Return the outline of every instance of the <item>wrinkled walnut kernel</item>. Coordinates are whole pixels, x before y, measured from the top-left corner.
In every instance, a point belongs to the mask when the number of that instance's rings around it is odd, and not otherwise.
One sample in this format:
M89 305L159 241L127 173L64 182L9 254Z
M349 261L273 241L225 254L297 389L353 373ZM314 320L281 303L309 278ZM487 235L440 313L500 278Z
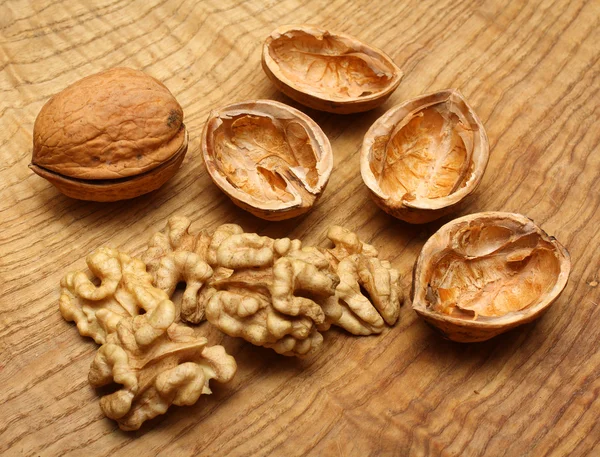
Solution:
M153 235L146 250L142 255L142 260L147 263L148 272L152 275L155 286L172 296L178 283L185 283L186 287L180 303L176 303L180 309L180 316L183 321L193 323L200 323L204 318L204 307L213 290L205 286L207 281L212 277L221 278L231 275L231 270L217 265L217 249L221 243L233 234L242 233L242 228L234 224L225 224L218 227L211 236L204 231L192 236L189 232L191 222L188 218L175 216L170 218L164 233L160 232Z
M315 248L302 248L299 240L280 239L276 240L254 234L238 234L230 237L218 247L217 258L221 264L234 270L232 276L219 280L213 280L210 284L215 290L206 307L206 319L228 335L241 337L254 344L272 348L281 354L303 356L317 350L323 341L316 326L324 323L325 316L318 303L334 293L337 278L329 273L327 259Z
M327 325L320 328L327 328L331 324L339 326L356 335L368 335L382 332L386 325L394 325L399 317L400 307L403 298L399 283L399 273L386 261L379 260L377 250L372 246L361 241L356 234L338 226L332 226L328 233L328 237L336 246L327 250L333 271L339 276L340 281L336 288L335 297L324 303L323 308L327 316Z
M301 240L275 239L252 233L243 233L241 227L230 225L220 226L211 237L204 232L194 235L189 233L190 220L173 216L169 221L166 232L154 235L146 252L143 256L154 276L155 283L172 295L174 284L185 279L171 259L174 253L182 256L182 260L204 258L209 262L191 263L194 268L204 265L199 271L205 274L210 265L216 273L204 280L199 288L188 282L184 296L189 293L195 317L205 310L207 320L228 335L241 337L254 344L273 348L281 354L303 356L318 349L323 340L319 332L329 329L331 325L339 326L356 335L380 333L389 325L394 325L398 319L402 297L399 285L399 273L386 261L380 260L374 247L361 241L356 234L337 226L330 228L328 236L335 246L328 249L302 246ZM187 307L182 304L182 319L194 322L184 311ZM167 270L164 274L160 273L162 267Z
M146 421L166 412L170 405L192 405L204 393L210 393L209 379L225 382L231 379L236 370L235 360L220 346L206 347L207 339L195 336L195 330L175 322L178 317L197 318L205 312L207 320L228 335L238 337L288 356L305 356L319 349L323 341L322 332L334 324L360 336L377 333L398 320L401 295L398 286L398 275L388 262L379 259L377 250L359 239L356 234L337 226L331 228L327 236L335 245L329 249L303 246L300 240L276 239L243 232L240 226L229 224L218 227L213 234L189 232L190 222L187 218L172 217L165 231L153 235L143 257L147 265L113 249L100 248L88 257L88 267L98 279L93 281L84 273L70 273L62 280L61 311L66 320L76 320L81 334L92 336L102 344L90 368L89 381L95 387L118 385L117 389L101 398L100 405L106 416L117 421L122 430L137 430ZM180 312L169 299L180 281L186 282Z
M101 397L100 405L106 416L117 421L122 430L137 430L146 421L166 412L171 404L182 406L195 404L201 394L210 394L209 381L228 382L234 375L237 367L234 359L220 346L206 347L207 339L195 337L192 329L172 322L154 322L145 315L120 320L116 332L108 336L106 343L100 347L90 368L89 381L94 388L115 383L122 386L118 391ZM142 334L143 330L152 335L150 338Z
M80 334L94 339L96 343L103 344L106 340L107 335L115 331L118 323L124 317L130 317L159 308L164 309L172 304L167 293L153 286L151 275L146 272L146 265L141 261L111 248L99 248L88 256L86 260L89 270L100 282L99 286L95 285L85 272L70 272L61 281L61 294L59 302L59 308L62 315L67 321L75 321Z

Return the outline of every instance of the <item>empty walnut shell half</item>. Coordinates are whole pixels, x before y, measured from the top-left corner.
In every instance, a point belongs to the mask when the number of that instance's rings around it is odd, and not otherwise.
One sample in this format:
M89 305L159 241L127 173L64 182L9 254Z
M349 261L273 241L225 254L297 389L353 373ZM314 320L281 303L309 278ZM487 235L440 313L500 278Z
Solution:
M211 112L205 126L202 139L202 151L206 167L215 184L230 197L235 204L258 217L269 220L283 220L306 213L320 196L328 181L333 163L333 156L329 140L317 124L302 112L281 103L269 100L257 100L232 104Z
M43 106L34 124L32 161L29 168L56 186L59 191L72 198L96 201L114 201L132 198L157 189L173 176L180 166L187 151L188 137L183 121L182 108L168 89L159 81L140 71L127 68L115 68L81 79L54 96Z
M414 267L412 297L414 310L447 338L460 342L474 342L486 340L517 326L535 320L556 300L566 285L570 270L570 260L568 252L554 237L549 236L531 220L520 214L497 212L484 212L455 219L441 228L425 244Z
M445 90L413 99L392 108L374 123L364 137L361 153L361 174L375 202L385 211L393 216L410 223L426 223L452 212L479 185L488 162L489 148L487 136L481 121L459 92L455 90Z
M372 109L382 104L398 86L403 74L391 58L379 49L368 45L351 36L308 25L292 25L279 27L268 36L263 46L262 65L265 72L278 89L297 102L315 109L340 114L356 113Z

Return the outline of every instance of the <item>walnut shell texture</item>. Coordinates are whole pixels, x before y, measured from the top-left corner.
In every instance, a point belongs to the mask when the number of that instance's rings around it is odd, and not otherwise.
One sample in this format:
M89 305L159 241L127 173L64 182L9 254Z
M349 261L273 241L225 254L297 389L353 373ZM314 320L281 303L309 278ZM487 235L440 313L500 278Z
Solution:
M486 132L478 117L459 92L455 90L445 90L409 100L392 108L374 123L365 136L361 152L361 174L375 202L386 212L402 220L412 223L424 223L429 222L453 211L478 187L488 162L489 148Z
M368 45L353 37L342 33L332 32L310 25L290 25L280 27L273 31L264 42L262 56L262 65L265 72L278 89L297 102L318 110L341 114L346 114L366 111L383 104L399 84L403 74L391 58L381 50Z
M282 103L269 100L256 100L232 104L211 112L205 126L202 138L202 149L205 165L215 184L230 197L235 204L258 217L269 220L282 220L301 215L310 210L325 188L333 166L333 155L328 138L314 121L303 113Z
M521 214L498 212L483 212L455 219L441 228L425 244L414 267L412 293L413 309L430 324L451 340L462 342L484 341L510 329L536 319L557 299L566 285L570 271L570 259L567 250L553 237L549 236L532 221Z
M178 170L187 150L187 132L183 123L183 110L171 92L159 81L140 71L128 68L113 68L81 79L54 96L43 106L35 121L33 136L32 170L52 183L62 192L71 197L87 200L110 201L132 198L160 187Z

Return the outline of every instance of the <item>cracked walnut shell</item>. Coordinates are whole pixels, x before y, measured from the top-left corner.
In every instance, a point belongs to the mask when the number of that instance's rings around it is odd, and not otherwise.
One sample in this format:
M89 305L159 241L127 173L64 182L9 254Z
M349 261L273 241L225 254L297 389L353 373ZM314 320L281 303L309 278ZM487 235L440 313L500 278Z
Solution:
M426 223L445 215L454 210L478 187L487 165L489 154L488 139L481 121L459 92L455 90L446 90L412 99L392 108L374 123L365 136L362 146L360 164L362 177L377 205L393 216L411 223Z
M260 218L276 221L298 216L310 210L325 188L333 166L333 156L329 140L317 124L302 112L281 103L269 100L257 100L237 103L212 111L207 119L202 138L202 149L204 161L208 172L214 182L236 205Z
M451 340L462 342L484 341L517 326L535 320L557 299L567 283L570 270L570 260L567 250L553 237L549 236L529 219L521 214L497 212L484 212L455 219L442 227L426 242L415 265L413 273L413 309L430 324Z
M54 96L43 106L35 121L33 133L33 151L30 169L56 186L59 191L72 198L96 201L114 201L132 198L157 189L173 176L180 166L187 151L188 136L184 125L182 108L171 93L162 83L143 72L127 68L114 68L81 79Z
M171 404L182 406L194 404L202 394L210 394L209 381L228 382L235 374L237 366L233 357L227 354L222 346L207 347L207 338L195 337L193 329L172 322L172 318L160 321L152 320L147 314L132 318L125 318L120 321L115 332L108 336L107 342L100 347L91 365L88 380L93 387L100 387L112 384L122 385L118 390L101 398L100 405L107 417L117 421L122 430L137 430L146 421L166 412Z
M310 25L290 25L280 27L273 31L264 42L262 54L262 67L269 78L280 91L299 103L318 110L341 114L355 113L370 110L384 103L399 84L403 74L391 58L379 49L372 47L349 35L330 31Z

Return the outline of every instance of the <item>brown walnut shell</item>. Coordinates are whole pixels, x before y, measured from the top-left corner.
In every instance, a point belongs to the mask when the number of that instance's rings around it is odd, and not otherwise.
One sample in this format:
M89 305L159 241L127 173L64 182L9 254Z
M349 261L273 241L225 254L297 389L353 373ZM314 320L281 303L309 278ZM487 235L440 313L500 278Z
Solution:
M332 169L333 156L329 140L317 124L302 112L281 103L269 100L256 100L231 104L211 112L205 126L202 138L202 149L205 165L213 181L236 205L258 217L269 220L283 220L303 214L310 210L326 186Z
M455 90L444 90L407 101L392 108L374 123L365 135L361 152L361 172L363 180L368 187L375 202L385 211L393 216L410 223L426 223L452 212L478 187L488 162L489 148L486 132L478 117L459 92Z
M366 111L383 104L399 84L403 74L394 61L381 50L366 44L351 36L308 25L290 25L277 28L265 40L262 53L262 66L267 75L280 91L297 102L315 109L340 114L346 114Z
M140 71L127 68L113 68L81 79L54 96L43 106L34 123L32 160L30 167L34 172L51 182L64 194L77 199L97 201L116 201L135 197L159 188L178 170L187 151L188 136L183 121L183 111L171 92L159 81Z
M549 236L530 219L520 214L499 212L485 212L458 218L441 227L425 244L414 267L412 295L413 309L428 323L441 332L446 338L460 342L474 342L486 340L515 327L532 321L541 315L559 296L566 285L570 271L570 258L566 249L553 237Z

